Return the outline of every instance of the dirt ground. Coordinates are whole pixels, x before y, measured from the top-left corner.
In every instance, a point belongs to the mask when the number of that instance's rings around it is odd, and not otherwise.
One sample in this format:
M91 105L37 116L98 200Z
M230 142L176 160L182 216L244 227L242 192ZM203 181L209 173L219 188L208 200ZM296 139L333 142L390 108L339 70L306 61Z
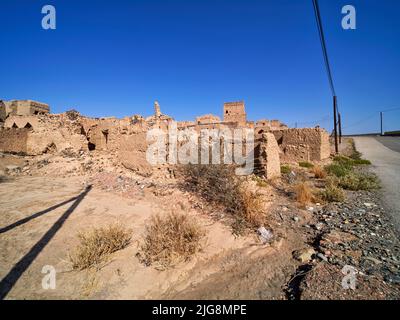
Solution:
M314 204L310 207L300 207L294 200L290 185L282 180L273 181L259 187L267 214L265 227L273 232L273 240L266 244L262 243L255 230L250 230L239 236L234 234L226 214L211 206L189 192L180 188L178 179L165 175L149 178L138 176L113 165L107 166L109 159L93 153L82 158L64 157L57 155L47 155L36 157L5 155L0 156L0 263L0 297L4 299L300 299L302 294L304 299L367 299L376 288L383 288L380 299L387 296L381 280L375 280L353 295L346 292L338 284L343 275L340 268L328 265L314 254L312 260L300 261L292 254L299 250L319 250L315 245L318 232L318 216L323 213L323 204ZM174 211L192 216L199 222L206 233L201 252L196 254L190 261L183 262L164 271L142 264L136 255L143 240L146 227L153 214L165 215ZM78 243L78 232L106 225L119 222L131 230L132 238L129 246L112 254L106 262L96 268L82 271L73 270L69 255ZM46 265L56 269L56 289L43 289L42 280L46 274L41 272ZM312 178L306 168L299 168L298 177L304 176L317 186L321 182ZM11 174L4 174L9 165L20 166ZM322 288L330 294L322 295L316 294ZM304 268L311 268L304 277ZM332 275L336 280L332 285Z
M0 253L0 278L6 279L11 287L5 299L80 299L84 298L103 299L186 298L194 299L205 298L219 298L280 299L284 298L282 286L297 266L290 253L295 247L296 242L301 243L296 234L286 234L284 238L277 235L275 241L268 245L262 245L255 233L238 237L234 236L230 226L222 220L218 221L199 211L188 196L178 189L170 188L165 196L155 195L154 188L144 188L127 194L104 190L99 178L93 179L94 185L69 215L58 230L52 231L64 214L78 200L73 198L84 192L87 181L83 178L75 177L62 178L33 176L17 176L8 178L0 184ZM190 260L164 272L145 266L135 257L148 220L153 214L166 214L172 210L179 211L195 216L207 232L203 251ZM108 262L98 270L84 271L73 271L67 254L77 245L77 233L82 230L109 224L117 221L132 230L132 241L128 247L112 255ZM42 268L47 265L54 266L57 273L55 290L42 290ZM10 272L15 275L7 277ZM48 232L52 233L46 238Z

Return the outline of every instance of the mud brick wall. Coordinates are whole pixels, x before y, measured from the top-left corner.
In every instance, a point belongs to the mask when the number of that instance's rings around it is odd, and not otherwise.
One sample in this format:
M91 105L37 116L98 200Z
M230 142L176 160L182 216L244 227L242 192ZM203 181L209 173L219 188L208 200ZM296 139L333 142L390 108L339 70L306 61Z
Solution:
M263 175L268 179L272 179L281 176L280 167L280 161L279 148L276 139L272 133L264 133L259 136L255 139L254 161L254 165L255 173Z
M0 130L0 152L20 153L27 154L27 141L29 130L22 128L23 129L15 128L4 128Z
M282 162L303 161L320 161L329 157L330 155L329 134L324 129L318 128L304 128L300 129L287 129L272 131L277 141L280 148L280 156Z

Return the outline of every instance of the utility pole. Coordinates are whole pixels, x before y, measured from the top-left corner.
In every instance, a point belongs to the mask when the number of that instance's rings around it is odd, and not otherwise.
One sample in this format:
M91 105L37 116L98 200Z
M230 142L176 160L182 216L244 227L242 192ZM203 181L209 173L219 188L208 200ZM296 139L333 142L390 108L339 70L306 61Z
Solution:
M381 136L385 135L383 133L383 112L380 112L380 126Z
M342 114L338 113L338 117L339 133L339 142L341 145L342 141L342 130L341 119L341 115Z
M337 154L339 152L338 147L338 140L337 123L337 97L335 96L333 96L333 104L334 122L334 130L335 148L335 153Z

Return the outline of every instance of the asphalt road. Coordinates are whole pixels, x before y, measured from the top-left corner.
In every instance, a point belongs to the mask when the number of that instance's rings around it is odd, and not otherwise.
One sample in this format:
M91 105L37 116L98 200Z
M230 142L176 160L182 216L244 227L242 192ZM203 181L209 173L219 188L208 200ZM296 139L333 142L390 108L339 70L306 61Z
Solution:
M377 140L385 146L390 149L397 152L400 152L400 137L398 136L394 137L386 136L376 136L375 139Z
M382 184L383 203L387 208L390 214L398 232L400 235L400 137L354 137L356 149L362 153L364 157L372 162L372 170L378 175L381 180Z

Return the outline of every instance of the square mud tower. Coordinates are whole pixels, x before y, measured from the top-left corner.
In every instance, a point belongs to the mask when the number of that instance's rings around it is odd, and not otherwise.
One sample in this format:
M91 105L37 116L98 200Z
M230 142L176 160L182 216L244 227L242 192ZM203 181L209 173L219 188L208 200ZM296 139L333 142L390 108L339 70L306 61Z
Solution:
M235 122L240 126L246 126L246 116L244 103L243 101L240 101L236 102L230 102L224 103L224 122Z

